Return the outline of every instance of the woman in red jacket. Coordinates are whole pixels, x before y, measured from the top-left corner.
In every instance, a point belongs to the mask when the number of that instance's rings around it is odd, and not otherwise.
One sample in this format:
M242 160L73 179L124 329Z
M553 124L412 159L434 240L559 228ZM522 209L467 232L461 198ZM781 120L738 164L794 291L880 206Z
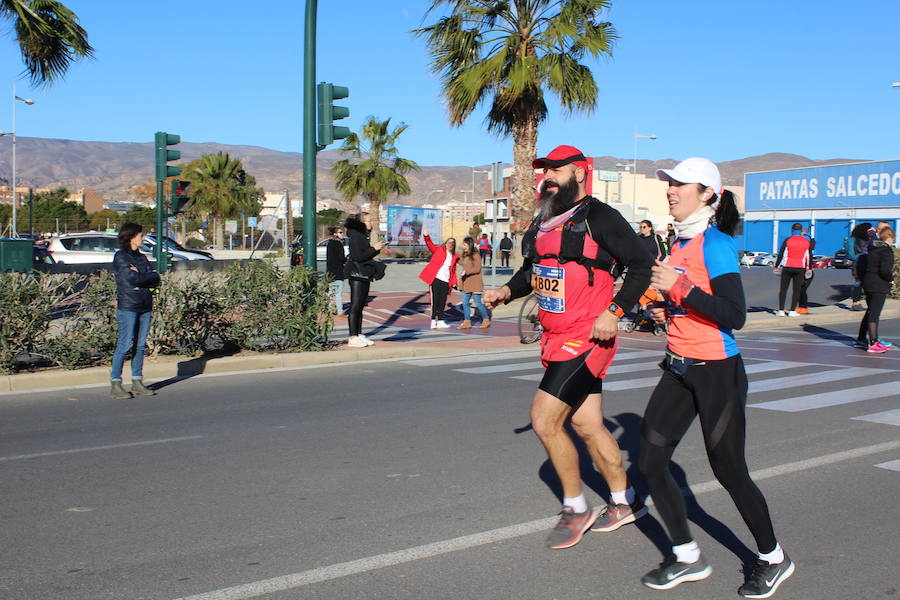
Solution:
M432 254L430 261L422 271L418 277L431 287L432 311L431 329L450 327L444 320L444 311L450 288L457 286L456 265L459 257L455 252L456 241L452 237L447 239L443 245L438 246L433 243L426 227L422 227L422 232L427 248Z

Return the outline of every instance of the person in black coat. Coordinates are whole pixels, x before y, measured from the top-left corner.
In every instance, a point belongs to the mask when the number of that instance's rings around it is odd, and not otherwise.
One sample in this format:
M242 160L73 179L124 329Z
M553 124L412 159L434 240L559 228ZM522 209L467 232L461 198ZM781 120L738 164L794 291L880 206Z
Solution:
M644 220L640 222L639 230L640 228L639 236L641 240L645 245L651 255L657 259L662 260L667 256L667 251L662 239L659 235L655 233L652 222L648 220Z
M371 226L371 221L368 213L361 213L347 217L345 226L349 240L349 254L344 273L349 283L351 294L351 301L348 318L349 330L348 346L359 348L375 344L361 333L362 319L362 313L367 301L371 281L374 276L373 260L385 246L385 242L376 242L373 246L369 241L369 233Z
M885 227L878 234L878 239L872 241L865 255L860 256L858 272L865 295L867 308L861 322L856 345L872 353L884 353L891 347L878 338L878 327L881 311L892 286L894 257L892 247L895 240L894 231L889 227Z
M330 291L334 298L335 304L335 315L338 317L346 317L343 308L344 268L346 258L342 236L343 232L340 227L330 227L329 232L331 236L326 244L326 271L332 280L329 285Z
M118 234L118 241L121 249L114 254L113 266L117 287L117 307L116 316L118 328L118 341L113 357L111 371L111 394L113 398L129 398L133 395L154 395L155 392L143 385L142 366L150 324L153 299L151 289L160 285L160 277L144 254L140 252L144 240L141 225L134 223L124 223ZM134 353L131 365L132 383L131 394L122 387L122 372L126 354L134 345Z

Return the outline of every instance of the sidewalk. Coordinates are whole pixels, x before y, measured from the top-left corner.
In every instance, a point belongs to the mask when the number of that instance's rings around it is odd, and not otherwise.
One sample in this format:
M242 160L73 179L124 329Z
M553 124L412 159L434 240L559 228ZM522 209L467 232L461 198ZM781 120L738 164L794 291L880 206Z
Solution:
M465 355L503 350L538 350L538 345L522 346L515 331L515 323L520 305L519 301L496 308L493 315L498 327L485 330L468 330L464 336L455 328L442 331L448 336L459 335L460 340L434 342L424 341L380 341L372 348L352 349L343 344L332 350L319 352L281 353L245 353L219 358L169 356L145 359L144 374L147 380L153 382L169 379L184 379L205 374L244 373L277 369L298 369L323 365L432 356ZM32 391L65 391L83 387L96 387L109 385L109 367L94 367L72 371L56 369L0 377L0 395ZM749 312L743 331L809 324L818 325L859 321L863 313L850 311L846 305L840 304L810 308L810 314L797 317L777 317L767 311ZM429 331L428 315L417 314L402 323L407 331ZM883 319L900 318L900 300L888 300L882 314ZM647 333L622 334L626 337L641 337ZM341 341L340 328L331 338Z

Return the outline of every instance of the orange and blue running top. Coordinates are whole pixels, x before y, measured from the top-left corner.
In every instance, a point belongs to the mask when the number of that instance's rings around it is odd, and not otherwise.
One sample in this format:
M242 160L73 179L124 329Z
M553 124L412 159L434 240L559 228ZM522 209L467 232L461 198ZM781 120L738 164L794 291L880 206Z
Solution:
M728 313L730 322L737 322L736 328L742 326L745 316L745 306L740 280L738 256L733 238L712 225L701 234L691 239L679 240L675 243L668 261L682 276L669 293L668 313L670 320L668 331L668 345L670 350L679 355L696 359L715 360L724 359L740 353L731 327L716 319L716 315ZM726 296L735 296L734 302L728 302ZM715 286L714 280L728 285Z

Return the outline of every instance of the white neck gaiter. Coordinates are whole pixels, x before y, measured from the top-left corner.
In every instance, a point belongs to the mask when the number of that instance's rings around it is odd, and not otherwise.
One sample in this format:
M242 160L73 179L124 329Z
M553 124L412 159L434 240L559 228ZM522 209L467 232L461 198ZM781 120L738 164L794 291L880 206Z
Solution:
M678 239L690 239L704 232L709 226L715 214L714 206L704 205L681 222L676 221L673 223Z

